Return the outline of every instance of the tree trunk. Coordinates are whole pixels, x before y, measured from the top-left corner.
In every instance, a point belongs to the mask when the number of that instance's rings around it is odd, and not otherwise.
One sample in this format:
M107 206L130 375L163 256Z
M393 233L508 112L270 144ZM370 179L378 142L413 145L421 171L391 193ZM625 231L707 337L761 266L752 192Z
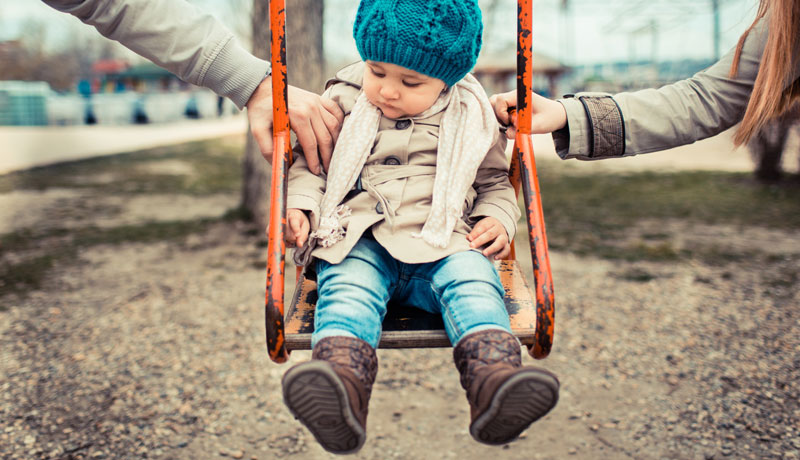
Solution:
M323 22L324 2L320 0L288 0L286 11L286 21L288 76L290 85L318 93L322 91L324 62L323 57ZM269 165L263 158L257 144L248 131L247 145L243 162L243 182L241 207L248 213L261 231L266 231L268 219L268 202L270 182ZM254 0L252 21L253 33L253 54L260 58L269 59L270 28L269 1Z
M241 207L253 220L263 235L267 225L267 212L269 188L270 186L268 164L263 158L257 144L248 127L247 140L243 162L243 174ZM252 16L253 46L253 55L263 59L269 59L269 39L270 35L269 20L269 1L254 0Z
M766 183L778 182L782 176L781 162L787 138L790 131L800 116L798 109L794 108L776 119L770 121L758 132L754 136L748 144L751 154L756 164L755 177L760 181Z
M767 125L755 135L750 143L750 149L757 163L756 165L755 176L760 182L769 183L780 181L782 174L781 163L787 132L783 123L779 121L774 121Z

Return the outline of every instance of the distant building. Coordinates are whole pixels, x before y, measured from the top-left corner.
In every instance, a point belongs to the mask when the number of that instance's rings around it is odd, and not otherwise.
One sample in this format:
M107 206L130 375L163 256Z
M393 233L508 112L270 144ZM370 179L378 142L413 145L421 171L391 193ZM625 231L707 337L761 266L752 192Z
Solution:
M709 67L714 61L695 59L684 59L680 60L655 62L649 61L642 61L630 62L622 61L580 65L574 66L568 80L564 81L570 92L587 91L600 91L614 93L624 91L633 91L645 88L656 88L680 80L687 78Z
M51 92L49 84L45 82L32 82L7 80L0 82L0 125L33 126L42 126L48 124L47 108L46 104L48 96Z
M91 70L92 79L89 87L91 93L108 92L118 92L126 90L125 85L116 84L116 81L108 80L107 76L117 74L124 71L130 67L130 63L126 60L122 59L104 59L95 61L92 65Z
M170 72L151 63L132 65L125 60L115 59L94 61L88 77L78 82L75 93L60 93L53 91L48 83L43 81L25 81L21 78L0 82L0 125L58 125L93 124L110 125L136 123L164 123L190 118L211 118L235 113L239 110L230 101L224 100L209 90L186 83ZM14 42L2 42L0 48L0 70L5 59L22 49Z
M150 62L134 65L130 65L126 60L110 59L96 61L92 67L93 80L91 89L95 93L106 93L126 91L147 92L180 91L193 89L195 87L181 80L174 74Z
M516 88L517 65L515 52L508 51L506 52L489 54L484 52L478 60L473 73L483 86L489 95L508 91ZM565 73L569 72L570 68L551 57L541 53L534 53L533 60L533 87L536 92L547 97L553 97L558 95L558 81Z
M78 91L88 98L86 122L92 124L159 123L178 120L184 118L207 118L222 115L225 111L225 102L209 90L184 82L172 73L150 62L132 65L123 59L97 60L92 67L92 79L79 84Z

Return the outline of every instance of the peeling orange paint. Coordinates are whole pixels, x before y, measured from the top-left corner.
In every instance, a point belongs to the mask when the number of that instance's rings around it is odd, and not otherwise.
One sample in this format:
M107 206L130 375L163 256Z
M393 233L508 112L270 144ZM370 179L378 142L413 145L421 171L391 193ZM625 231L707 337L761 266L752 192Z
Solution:
M286 170L291 160L291 152L288 110L288 99L285 23L285 0L270 0L272 85L273 93L273 151L270 202L270 214L268 225L267 270L265 312L266 341L269 355L272 360L279 363L285 362L290 354L285 345L284 320L284 290L285 250L284 231L286 219Z
M532 50L532 0L518 0L517 99L517 132L514 149L514 160L518 161L519 168L515 168L513 175L518 176L522 186L525 201L536 297L536 335L533 347L529 347L529 352L534 358L542 359L548 355L552 347L554 328L554 294L546 234L538 179L533 151L531 132L532 112L531 108L533 59Z

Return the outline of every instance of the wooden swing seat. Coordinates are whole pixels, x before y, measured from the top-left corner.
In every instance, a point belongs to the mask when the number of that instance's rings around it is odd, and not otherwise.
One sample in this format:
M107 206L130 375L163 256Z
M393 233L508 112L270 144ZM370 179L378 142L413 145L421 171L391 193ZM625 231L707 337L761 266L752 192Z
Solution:
M390 303L383 324L383 328L379 348L431 348L452 346L444 330L444 326L441 316L429 313L417 308ZM505 291L504 301L511 321L512 331L524 346L533 346L536 327L536 306L529 287L516 260L503 260L495 262ZM314 312L317 299L316 282L303 275L299 276L294 296L285 316L285 344L288 350L311 350L311 335L314 329Z

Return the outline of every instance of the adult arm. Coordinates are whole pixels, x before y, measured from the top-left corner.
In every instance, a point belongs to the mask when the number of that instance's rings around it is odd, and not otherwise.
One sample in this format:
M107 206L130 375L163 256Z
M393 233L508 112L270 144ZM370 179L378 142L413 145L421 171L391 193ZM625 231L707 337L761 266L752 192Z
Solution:
M303 153L309 170L315 174L320 174L323 168L327 170L344 116L338 104L326 97L291 86L288 87L289 116L291 129L295 132L300 149L296 153ZM261 83L247 103L247 112L251 130L265 159L270 163L272 158L272 128L273 124L272 111L272 90L270 80L266 79Z
M574 158L585 160L621 157L663 150L697 141L718 134L739 122L743 116L755 81L767 37L769 14L752 29L745 42L739 64L739 71L734 78L728 77L734 55L733 49L714 65L690 78L660 88L615 94L579 93L556 102L534 95L533 109L534 113L533 133L552 132L557 152L563 159ZM492 97L499 117L503 121L503 108L514 104L508 93ZM787 76L787 86L796 80L800 73L796 66L793 75Z
M554 133L558 153L563 158L594 159L628 156L662 150L690 143L718 134L739 122L743 116L755 81L768 32L766 20L761 20L748 36L741 55L738 74L734 78L728 77L734 55L733 49L714 65L690 78L659 88L619 94L613 96L582 93L558 101L565 107L568 122L565 130Z
M42 0L48 5L60 11L74 15L83 22L93 26L104 36L114 40L192 84L207 87L219 95L230 98L240 109L246 106L252 130L266 159L270 159L272 151L272 124L271 81L266 76L270 67L268 62L255 57L240 45L233 35L212 16L181 0ZM320 157L327 166L343 115L336 105L313 93L290 86L290 122L299 139L312 170L319 171Z

